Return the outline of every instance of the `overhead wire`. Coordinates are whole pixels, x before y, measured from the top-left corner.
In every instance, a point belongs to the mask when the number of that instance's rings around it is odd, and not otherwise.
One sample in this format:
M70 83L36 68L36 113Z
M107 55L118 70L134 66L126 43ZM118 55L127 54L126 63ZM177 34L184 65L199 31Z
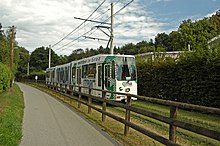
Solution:
M57 51L61 49L63 50L67 48L62 49L62 48L67 46L75 41L76 41L82 37L83 36L87 34L93 30L93 27L92 29L83 34L76 38L72 40L66 44L62 46L55 50ZM69 47L70 47L70 46L69 45Z
M60 50L61 49L63 50L67 48L62 49L63 47L67 46L73 42L77 40L81 37L92 31L92 29L95 29L93 28L90 30L88 31L82 35L73 40L72 40L64 45L55 50L56 51ZM100 17L105 14L108 10L106 11L100 15L96 17L96 19ZM85 27L90 23L88 23L83 26ZM78 28L78 31L82 29L84 28L80 28L79 30ZM68 47L74 46L72 45ZM76 44L75 42L74 44Z
M51 46L53 47L60 43L61 42L69 36L75 31L79 28L86 22L87 22L87 21L99 8L104 4L106 0L103 0L103 1L92 13L88 16L86 20L85 20L79 25L64 37L59 41L53 45Z
M81 37L85 35L90 32L92 31L90 30L88 31L79 37L75 38L77 39L72 40L64 45L60 47L57 49L54 50L57 51L66 46L67 46L73 42L77 40ZM108 9L101 14L100 14L93 18L93 19L97 19L109 11L110 10L108 7ZM89 25L89 23L86 24L81 28L78 29L77 32L81 30L85 27ZM74 46L72 45L68 47ZM63 50L66 48L62 49ZM76 44L75 42L74 44Z
M64 51L63 50L70 50L70 49L67 49L77 44L77 43L79 43L80 41L78 41L74 43L67 47L66 48L62 48L62 47L60 48L61 50L59 50L58 52ZM86 35L87 33L91 32L91 33L88 35L87 36L91 36L94 32L89 31L89 32L86 32ZM73 42L76 41L76 39L80 39L81 37L83 37L84 34L74 40ZM84 40L87 39L85 37L81 39ZM97 29L93 30L96 31ZM92 29L91 29L92 30ZM71 43L72 43L72 42ZM72 50L72 49L71 50Z
M80 41L86 40L87 39L85 38L90 36L98 30L97 27L94 32L92 32L91 31L91 30L85 33L79 37L70 42L69 42L61 47L58 48L57 51L60 52L64 50L64 49L67 50L71 50L67 48L71 47L80 42L81 41L74 42L76 43L70 44L73 42L77 39L79 39L86 34L90 32L90 34L85 37L82 37L84 38ZM110 6L112 5L109 5L105 7L100 10L100 11L105 10L101 15L99 14L95 16L92 18L91 19L91 20L95 20L99 18L101 19L104 18L100 16L102 16L106 13L111 9ZM113 6L117 5L121 0L119 0L113 4ZM85 27L89 25L89 23L88 23L83 26L84 27ZM82 29L84 28L79 28L77 31L81 30ZM69 47L64 48L62 48L66 46L67 46ZM70 46L67 45L71 44Z
M59 48L57 50L63 51L63 50L73 46L74 45L78 43L79 43L79 41L73 44L71 44L71 43L78 40L82 37L89 33L90 32L95 28L93 26L93 28L82 35L71 41ZM116 15L129 5L135 0L131 0L131 1L127 3L127 4L122 7L117 11L113 14L113 17ZM104 23L108 21L111 17L112 16L109 17L99 25L97 26L100 26ZM94 32L90 33L89 37L90 36L98 29L96 27L96 30ZM121 0L119 0L113 5L115 5ZM66 46L67 46L69 47L64 48L62 48ZM82 39L84 40L87 38ZM72 45L68 46L70 44ZM59 49L63 49L61 50Z

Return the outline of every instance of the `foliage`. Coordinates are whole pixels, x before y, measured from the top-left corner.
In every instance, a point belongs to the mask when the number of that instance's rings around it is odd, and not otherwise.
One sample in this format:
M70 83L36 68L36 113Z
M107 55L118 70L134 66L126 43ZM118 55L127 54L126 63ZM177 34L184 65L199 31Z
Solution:
M18 60L17 64L18 66L16 74L16 78L22 78L26 76L27 74L27 68L30 57L29 53L26 49L22 47L18 47L15 51L18 55Z
M0 61L0 93L7 89L8 87L9 89L10 83L10 71L8 67L2 63Z
M36 49L31 53L30 60L30 66L31 70L36 71L46 70L46 69L48 66L48 53L44 47L41 47Z
M204 19L193 22L192 23L192 19L184 20L177 31L174 31L169 34L163 33L159 33L155 38L155 44L156 48L160 47L165 48L166 51L186 50L187 50L188 46L189 43L190 45L192 50L196 50L200 48L204 48L207 47L207 42L212 38L220 34L220 17L216 15L211 16L213 17L208 18L204 18Z
M20 90L17 85L14 85L12 89L12 90L4 92L5 93L0 93L0 145L3 146L18 146L20 143L22 136L22 121L24 105L23 100L22 93Z
M38 80L45 80L46 78L46 73L42 71L37 71L39 72L31 72L31 73L28 77L28 79L35 80L35 76L38 76Z
M19 52L17 51L18 49L16 48L18 47L14 48L13 58L12 63L12 72L13 80L15 77L15 73L16 75L19 65L18 64L20 61Z
M9 71L10 60L11 42L11 29L7 29L5 33L2 31L0 31L0 64L1 62L0 66L1 70L0 71L0 92L8 88L8 84L9 84L8 78L10 78L10 69ZM17 65L18 59L19 61L18 55L16 51L14 51L13 59L12 70L12 78L14 78L14 75L17 70L18 64ZM15 43L16 45L16 42Z
M33 71L41 71L46 70L47 67L48 69L48 60L49 48L41 47L36 49L31 53L30 60L30 70ZM60 58L51 48L51 66L54 66L60 64L61 60L60 62Z
M9 42L5 36L1 33L0 34L0 53L1 51L0 56L0 62L4 63L5 64L9 64L10 51L10 47Z
M140 95L162 98L170 100L177 100L177 101L190 103L209 106L220 107L220 97L219 95L220 85L219 81L220 77L220 50L214 51L207 50L201 49L196 49L198 50L191 53L186 53L176 62L170 58L168 59L156 59L153 61L142 63L137 65L138 69L138 73L139 83L138 90Z

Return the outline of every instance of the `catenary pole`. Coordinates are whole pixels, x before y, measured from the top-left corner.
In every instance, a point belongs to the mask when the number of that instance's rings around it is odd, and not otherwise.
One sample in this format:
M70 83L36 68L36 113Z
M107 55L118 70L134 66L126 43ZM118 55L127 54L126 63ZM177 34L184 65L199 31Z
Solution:
M51 66L51 45L49 45L49 63L48 68L52 67Z
M113 42L114 38L113 34L114 30L113 27L114 29L114 14L113 7L113 3L111 3L111 30L110 41L111 39L110 44L110 54L112 54L114 53L113 50L114 52L113 48L114 50L113 46Z
M11 30L12 30L11 44L10 58L10 88L12 88L13 76L12 70L13 68L13 59L14 45L14 25L13 25Z

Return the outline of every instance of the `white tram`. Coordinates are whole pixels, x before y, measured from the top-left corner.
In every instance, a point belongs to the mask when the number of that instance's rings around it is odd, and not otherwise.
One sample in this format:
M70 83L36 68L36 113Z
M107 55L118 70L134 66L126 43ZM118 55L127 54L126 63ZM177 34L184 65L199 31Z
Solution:
M135 56L129 55L119 55L103 54L98 55L71 62L66 64L53 67L46 69L47 74L46 81L47 84L54 84L58 83L58 87L68 85L73 85L73 90L78 91L78 87L74 87L74 85L88 87L98 89L107 90L124 93L132 94L137 95L137 73L135 60ZM122 95L118 95L107 93L107 99L119 101L125 100L126 96ZM102 92L93 90L91 94L98 97L102 97ZM90 92L87 88L82 88L81 92L86 93ZM133 101L137 99L132 97Z

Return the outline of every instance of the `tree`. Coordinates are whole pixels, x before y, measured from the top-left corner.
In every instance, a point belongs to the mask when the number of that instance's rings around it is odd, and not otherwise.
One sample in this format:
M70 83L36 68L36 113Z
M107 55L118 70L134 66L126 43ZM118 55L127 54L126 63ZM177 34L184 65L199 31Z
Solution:
M156 49L159 48L164 48L165 50L169 50L170 44L170 39L168 34L164 33L160 33L156 35L158 36L155 37L155 45Z
M102 46L100 46L97 50L98 52L96 53L101 54L108 54L110 49L109 48L105 48ZM115 50L115 49L114 48L114 50Z
M63 64L68 63L68 56L67 55L61 56L63 55L59 56L59 61L60 59L59 64Z
M54 49L51 49L51 67L62 64L61 62L61 58L52 50ZM49 54L49 49L47 46L45 53L46 51L47 57ZM49 62L49 59L48 60Z
M19 47L14 51L18 53L19 60L18 63L17 71L15 76L18 78L22 78L26 76L27 74L27 69L28 63L30 59L30 56L28 50L26 50L26 49L22 47Z
M135 47L136 47L137 51L137 55L138 54L149 52L153 52L155 50L154 46L153 41L154 40L150 39L150 42L144 41L144 40L140 42L137 43Z
M45 70L48 66L48 54L44 47L43 46L41 47L36 49L31 53L30 60L30 67L31 71L40 71Z
M73 51L72 52L68 57L68 61L70 61L68 62L81 59L86 56L85 55L85 54L83 49L77 49Z
M131 55L138 54L138 51L133 43L128 43L130 44L124 44L126 45L122 46L119 52L121 53L119 54L127 54Z
M193 35L193 26L194 28L193 23L191 20L192 19L187 19L189 20L184 20L181 25L180 25L178 30L181 35L181 44L183 44L185 50L186 49L187 49L189 43L192 47L193 46L195 41Z
M2 31L0 34L0 62L4 63L5 64L9 64L10 50L10 41L6 38L8 38L7 36L3 35Z
M181 34L177 31L173 31L169 34L170 42L170 47L166 50L169 51L179 51L183 50L184 46L185 45L181 43Z
M49 52L49 48L48 47L46 48L42 46L43 47L37 48L32 52L32 53L30 57L30 70L33 71L43 71L47 69L45 68L48 68L49 57L48 56ZM60 57L51 49L51 67L61 64L62 61Z
M207 42L212 38L218 35L220 32L219 33L220 28L220 24L218 19L215 15L210 18L205 18L201 20L193 22L189 19L186 21L182 21L184 22L180 25L179 30L178 30L181 35L181 41L180 39L181 44L184 44L184 48L187 49L188 44L190 44L192 49L195 50L199 48L207 48Z

